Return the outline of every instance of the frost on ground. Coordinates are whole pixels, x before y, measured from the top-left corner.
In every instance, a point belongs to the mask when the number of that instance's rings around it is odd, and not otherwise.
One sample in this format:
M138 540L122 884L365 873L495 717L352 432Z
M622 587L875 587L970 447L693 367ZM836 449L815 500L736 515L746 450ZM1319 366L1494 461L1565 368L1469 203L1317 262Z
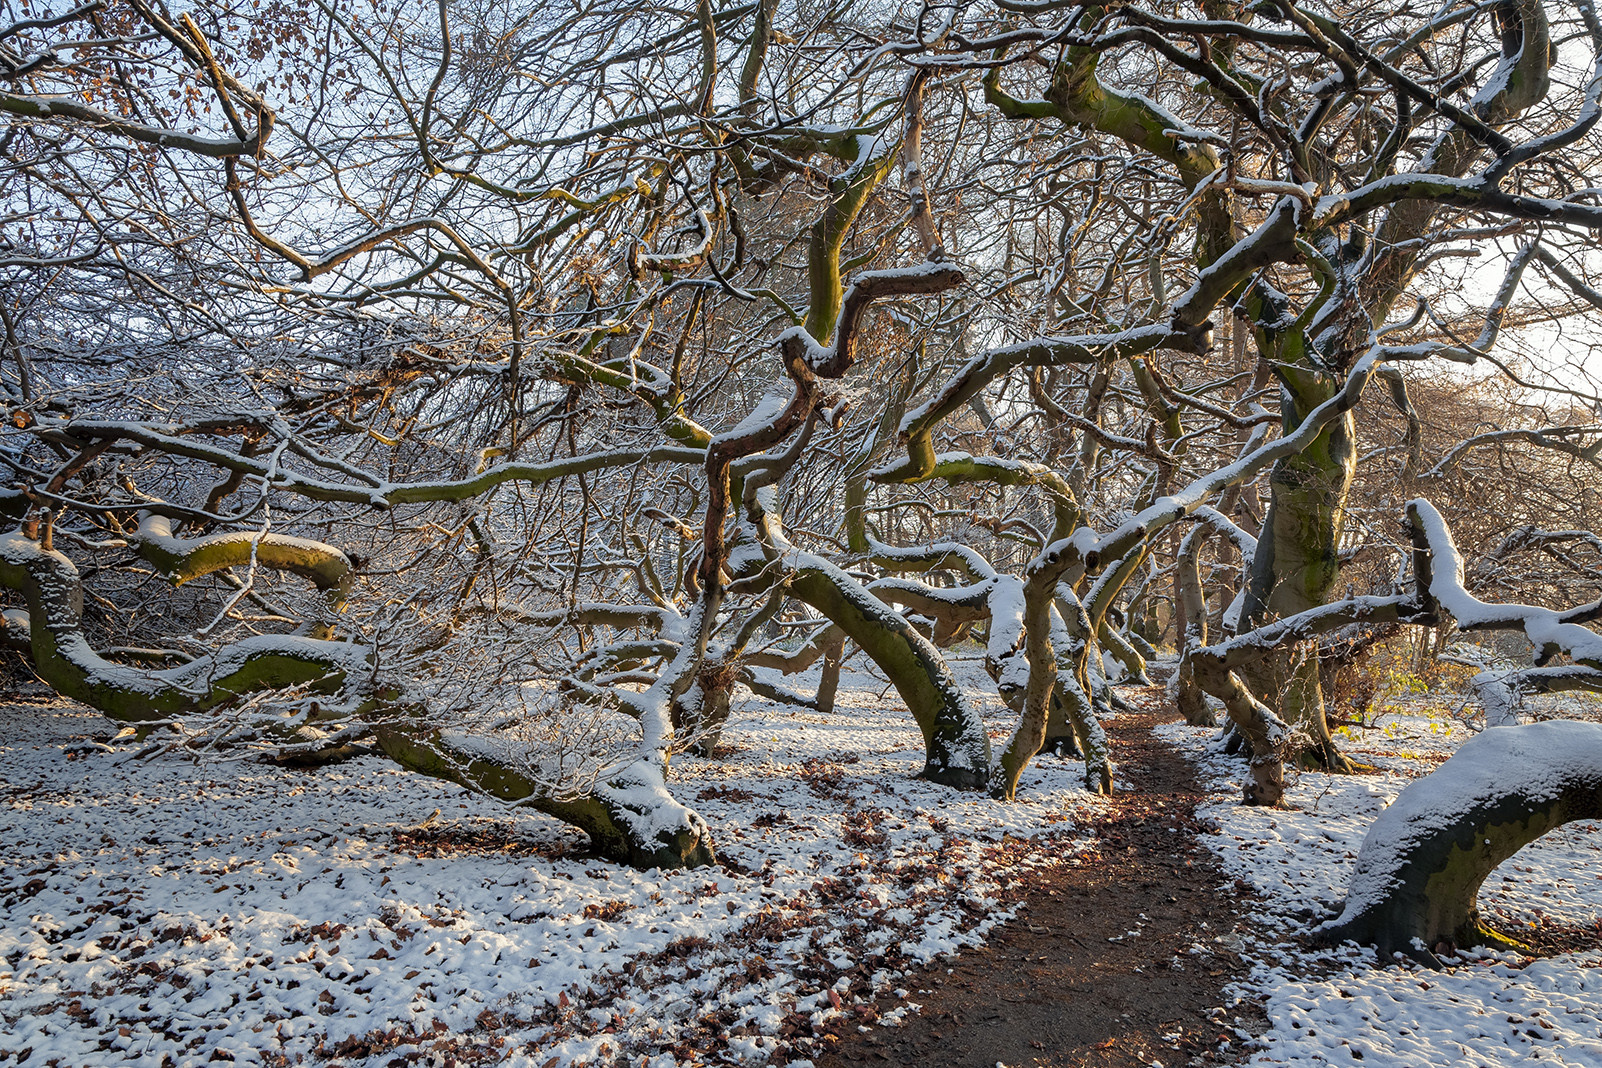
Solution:
M1594 822L1571 823L1527 846L1493 873L1482 889L1479 905L1492 926L1552 953L1536 960L1509 953L1475 952L1459 956L1446 971L1429 971L1410 962L1381 965L1370 948L1309 949L1292 938L1339 911L1368 826L1410 780L1434 769L1472 734L1450 718L1416 707L1384 716L1380 729L1361 730L1343 743L1350 756L1377 769L1377 774L1348 776L1303 773L1286 799L1295 811L1246 808L1237 803L1247 773L1244 762L1216 751L1212 731L1173 725L1161 729L1167 740L1191 753L1211 778L1214 799L1200 815L1216 824L1218 833L1204 836L1232 875L1262 895L1252 906L1257 936L1241 949L1254 963L1252 974L1236 995L1264 1000L1270 1024L1253 1065L1453 1065L1482 1068L1531 1063L1592 1068L1602 1064L1602 840ZM1602 721L1602 702L1584 696L1536 699L1529 710L1542 719L1561 716Z
M39 698L0 708L0 788L7 836L0 862L0 1065L243 1064L503 1064L516 1065L781 1063L806 1057L812 1026L856 1011L857 998L893 987L897 971L979 941L1009 913L1006 886L1073 853L1073 815L1099 803L1076 784L1075 765L1047 760L1032 766L1015 806L914 780L924 760L917 726L881 681L848 674L829 717L752 700L736 710L723 760L677 759L672 787L711 822L723 867L668 873L625 870L585 855L582 835L538 814L498 804L372 758L310 772L165 755L139 760L139 747L96 744L116 729L92 711ZM963 679L999 734L1007 717L971 662Z

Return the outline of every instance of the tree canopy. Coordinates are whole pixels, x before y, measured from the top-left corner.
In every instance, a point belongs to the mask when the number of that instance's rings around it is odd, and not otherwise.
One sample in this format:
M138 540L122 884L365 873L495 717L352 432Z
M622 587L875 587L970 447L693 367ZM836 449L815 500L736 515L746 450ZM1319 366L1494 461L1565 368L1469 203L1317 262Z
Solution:
M17 0L0 26L0 247L8 533L0 542L7 637L51 687L146 730L176 729L191 746L254 745L279 758L331 760L364 743L415 769L534 806L584 828L606 854L642 865L710 862L712 832L670 792L674 755L715 751L734 687L828 709L843 657L860 656L886 678L924 733L927 778L1012 799L1025 765L1044 750L1079 754L1092 789L1111 790L1113 755L1098 721L1162 649L1180 652L1175 695L1194 722L1224 712L1253 765L1252 802L1278 803L1287 760L1346 767L1327 722L1332 670L1367 636L1401 627L1515 630L1534 644L1531 666L1495 679L1491 704L1522 688L1599 688L1598 494L1602 407L1587 343L1602 310L1594 236L1602 226L1602 25L1590 1L1359 5L1336 0L924 3L503 4L486 0L269 0L264 4ZM941 651L975 640L1017 727L994 747ZM823 661L813 694L785 681Z

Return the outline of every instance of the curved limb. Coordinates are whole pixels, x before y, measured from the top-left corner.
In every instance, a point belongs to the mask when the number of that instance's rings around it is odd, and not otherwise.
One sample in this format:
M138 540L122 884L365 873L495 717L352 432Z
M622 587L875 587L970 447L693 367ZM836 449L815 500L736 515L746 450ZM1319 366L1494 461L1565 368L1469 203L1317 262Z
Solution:
M1022 602L1025 640L1023 654L1010 662L1027 673L1022 683L1012 682L1022 693L1019 723L991 774L989 788L991 795L1004 800L1014 799L1020 778L1030 759L1046 745L1055 704L1060 700L1062 711L1070 721L1085 757L1085 785L1097 793L1111 793L1111 752L1091 701L1077 673L1084 660L1083 642L1090 632L1090 623L1081 610L1075 612L1077 627L1070 627L1058 612L1079 608L1058 598L1055 573L1033 566L1024 583Z
M1553 721L1523 726L1492 728L1471 739L1433 773L1410 784L1375 821L1364 840L1342 914L1317 932L1327 944L1350 940L1375 944L1383 955L1400 951L1438 968L1440 949L1488 944L1521 950L1520 944L1486 926L1476 906L1477 892L1487 876L1520 848L1566 822L1602 817L1602 725L1571 721Z
M883 600L913 607L941 625L962 624L988 620L986 670L996 682L999 696L1009 709L1021 715L1027 684L1027 658L1019 647L1024 644L1024 583L1013 575L997 574L979 554L968 547L938 544L924 549L896 549L874 542L875 563L901 569L946 567L959 570L978 580L969 586L944 589L898 579L879 579L868 588ZM1089 777L1104 790L1110 786L1110 770L1104 776L1099 769L1106 763L1106 740L1091 706L1077 688L1069 689L1061 676L1054 683L1046 714L1044 734L1038 750L1066 757L1080 757L1085 751L1102 754L1092 757ZM1144 661L1135 654L1140 677L1144 678Z
M348 599L352 575L352 563L345 553L324 543L297 537L254 531L229 532L185 540L172 535L171 519L146 512L142 517L130 544L141 557L161 569L175 586L220 570L257 565L292 573L306 579L325 592L330 617L339 613ZM331 638L333 628L327 620L306 627L311 638Z
M209 710L248 693L308 685L322 692L344 691L343 703L351 713L371 703L369 649L351 644L294 636L253 636L212 654L172 668L148 670L111 662L90 647L81 629L83 590L78 570L66 556L15 531L0 537L0 583L23 594L28 603L29 645L36 672L59 693L94 707L112 718L129 722L153 722Z
M766 562L783 566L790 595L817 610L843 631L886 674L920 726L927 747L923 777L960 788L977 789L984 785L989 773L990 747L981 716L971 707L938 650L900 614L833 563L791 545L766 501L772 488L764 487L745 494L749 523L744 531L761 549Z
M785 674L793 674L805 670L822 657L826 656L832 646L844 642L844 631L834 624L830 623L820 627L812 633L801 647L792 653L778 652L766 649L746 654L742 661L748 666L778 670Z
M168 517L145 513L131 542L141 557L164 570L176 586L227 567L246 566L252 562L305 577L321 590L348 592L352 564L347 554L324 543L298 537L249 531L219 534L195 539L174 538Z
M817 711L832 711L832 707L828 709L822 709L816 697L810 697L772 682L757 675L753 668L743 667L740 674L740 682L757 695L780 704L794 705Z
M1129 682L1141 686L1153 685L1146 669L1146 659L1120 631L1104 618L1099 625L1097 632L1098 643L1123 666Z
M35 669L57 692L84 703L119 721L148 723L203 712L252 693L299 686L343 694L339 712L358 713L372 708L370 651L362 646L295 636L255 636L171 669L145 670L108 661L91 649L80 628L83 592L77 569L66 556L14 532L0 537L0 583L22 593L28 601L27 624ZM585 829L603 854L634 864L668 866L711 862L710 834L699 817L672 799L665 789L665 704L676 675L664 671L670 681L640 695L627 694L644 729L644 754L582 798L558 799L519 768L510 755L484 751L481 740L391 726L375 728L382 749L405 766L536 807ZM7 618L8 633L21 626L21 612Z
M585 796L570 798L555 796L510 754L488 752L478 740L454 739L445 731L412 732L392 726L374 730L382 751L404 767L538 810L586 831L596 851L611 860L639 868L695 867L715 863L710 832L702 817L675 800L667 790L660 765L643 758L610 775Z
M1217 644L1192 650L1190 656L1197 685L1223 702L1236 729L1250 745L1254 784L1247 792L1248 804L1277 805L1284 793L1282 764L1290 752L1291 726L1252 692L1242 680L1239 670L1281 650L1289 648L1325 632L1358 623L1430 622L1434 618L1432 606L1421 604L1414 594L1352 598L1310 609ZM1317 670L1316 659L1308 657L1313 672Z
M1100 747L1105 748L1105 735L1093 714L1088 714L1082 704L1070 703L1075 699L1065 690L1060 681L1054 690L1047 720L1046 732L1041 751L1065 758L1085 758L1087 750L1097 750L1096 738L1100 734ZM1093 758L1087 761L1087 766L1096 762ZM1083 745L1080 740L1082 734L1087 740Z

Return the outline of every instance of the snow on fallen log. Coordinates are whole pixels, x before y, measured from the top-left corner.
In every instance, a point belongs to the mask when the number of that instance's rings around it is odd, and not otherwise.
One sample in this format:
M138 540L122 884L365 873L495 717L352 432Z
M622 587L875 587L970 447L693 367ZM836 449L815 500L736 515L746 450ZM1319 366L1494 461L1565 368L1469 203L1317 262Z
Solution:
M1372 825L1362 845L1342 915L1315 932L1327 944L1350 940L1376 945L1384 956L1400 951L1433 966L1440 966L1435 953L1462 946L1490 945L1515 949L1524 947L1485 925L1475 904L1479 888L1491 872L1525 845L1569 821L1602 817L1602 724L1573 721L1551 721L1528 725L1489 728L1468 742L1433 773L1410 784Z

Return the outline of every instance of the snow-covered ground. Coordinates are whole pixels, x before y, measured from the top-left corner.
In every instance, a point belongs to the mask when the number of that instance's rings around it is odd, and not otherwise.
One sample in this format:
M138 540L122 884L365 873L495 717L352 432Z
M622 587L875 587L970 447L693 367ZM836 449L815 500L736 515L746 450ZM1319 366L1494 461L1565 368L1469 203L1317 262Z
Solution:
M1030 768L1019 805L1005 806L917 781L921 738L882 682L856 674L841 689L841 713L828 717L750 700L738 708L727 758L677 762L673 788L712 823L723 867L673 873L628 871L585 855L582 836L540 815L502 806L373 758L309 772L246 763L137 756L138 746L97 744L116 730L93 712L39 696L0 708L0 793L6 837L0 856L0 1066L263 1064L568 1066L805 1063L806 1045L785 1043L874 991L896 991L900 969L976 942L1009 913L1003 887L1071 860L1078 824L1101 804L1076 785L1078 764L1046 760ZM1256 963L1238 998L1265 1000L1270 1026L1251 1060L1260 1065L1602 1065L1602 948L1536 959L1479 953L1440 973L1376 960L1368 949L1311 950L1287 938L1337 911L1367 826L1411 778L1431 770L1470 735L1448 713L1463 702L1418 700L1344 741L1378 775L1300 775L1285 812L1238 806L1243 764L1212 751L1213 732L1171 725L1164 736L1200 761L1216 792L1203 814L1227 872L1262 895L1250 904L1258 934L1240 948ZM1502 929L1536 943L1602 946L1602 843L1589 825L1572 825L1526 848L1487 881L1481 907ZM971 661L958 667L998 734L1010 723ZM1579 698L1534 709L1602 719L1602 701Z
M164 755L140 760L138 745L104 746L116 727L90 711L39 696L0 710L0 1063L53 1066L336 1063L341 1065L490 1064L516 1065L768 1063L778 1036L853 1008L854 995L895 989L896 970L978 941L1009 912L1003 888L1029 870L1065 863L1074 850L1075 816L1100 804L1077 785L1077 765L1047 760L1030 769L1019 804L1008 806L913 779L922 762L921 736L882 681L847 673L837 714L827 717L749 700L723 737L737 748L727 759L676 761L672 788L710 821L723 867L670 873L626 870L585 855L582 835L540 815L503 806L371 758L309 772ZM983 675L972 662L957 665L998 733L1010 724Z
M1415 698L1382 717L1378 728L1356 731L1342 742L1354 758L1379 769L1374 775L1340 776L1303 773L1288 796L1293 812L1248 808L1238 805L1245 764L1214 751L1212 731L1173 725L1161 729L1166 739L1196 756L1212 783L1213 800L1201 814L1218 828L1204 838L1220 856L1227 871L1262 895L1251 907L1260 934L1241 950L1254 964L1251 978L1235 992L1239 997L1265 1000L1270 1026L1251 1064L1295 1067L1333 1065L1493 1068L1536 1063L1591 1068L1602 1066L1602 836L1593 822L1571 824L1527 846L1490 876L1483 888L1479 904L1489 923L1532 945L1580 945L1580 951L1532 959L1505 953L1469 953L1442 972L1407 963L1380 964L1372 950L1351 945L1323 952L1282 939L1338 912L1368 825L1412 778L1430 772L1471 735L1450 713L1463 706L1463 698ZM1529 711L1538 716L1602 719L1602 700L1583 697L1533 699Z

